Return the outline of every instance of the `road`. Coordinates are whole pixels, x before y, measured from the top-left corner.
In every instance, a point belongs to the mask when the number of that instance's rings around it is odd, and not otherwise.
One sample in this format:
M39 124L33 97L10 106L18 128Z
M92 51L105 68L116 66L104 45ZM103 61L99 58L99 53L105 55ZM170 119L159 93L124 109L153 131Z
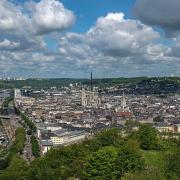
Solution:
M22 154L23 159L27 161L31 161L34 160L34 157L32 153L31 140L31 136L30 135L26 135L26 140L23 152L23 156Z
M6 107L4 113L2 114L0 114L0 118L2 119L2 126L0 126L0 132L1 132L5 135L6 141L7 141L9 145L15 140L15 131L18 127L22 127L21 122L22 121L21 117L16 115L14 111L13 103L11 102L10 102L8 107ZM31 140L31 136L29 135L27 135L27 128L26 131L26 139L22 155L21 156L22 158L28 162L32 161L34 158L33 154L32 153Z

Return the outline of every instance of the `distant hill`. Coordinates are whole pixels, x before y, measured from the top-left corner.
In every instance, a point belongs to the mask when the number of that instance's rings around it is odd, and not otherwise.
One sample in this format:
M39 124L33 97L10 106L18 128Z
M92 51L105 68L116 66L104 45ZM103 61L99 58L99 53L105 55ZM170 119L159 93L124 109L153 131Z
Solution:
M98 79L93 79L93 85L96 86L100 87L102 89L106 89L107 87L114 86L121 88L123 87L127 89L127 93L144 94L150 94L171 93L179 93L180 91L180 77L155 77L151 78L145 77L137 77L133 78L120 78ZM60 88L65 86L69 86L69 84L73 84L78 83L79 85L90 86L91 82L90 83L90 79L80 79L58 78L56 79L37 79L15 80L0 80L0 87L1 89L6 88L17 88L30 87L36 89L55 87Z

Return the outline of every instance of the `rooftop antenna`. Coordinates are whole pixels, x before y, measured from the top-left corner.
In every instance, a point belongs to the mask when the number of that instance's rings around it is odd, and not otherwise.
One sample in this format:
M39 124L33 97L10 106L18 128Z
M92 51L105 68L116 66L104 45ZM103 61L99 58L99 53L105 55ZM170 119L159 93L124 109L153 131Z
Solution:
M91 69L91 91L93 91L93 73Z

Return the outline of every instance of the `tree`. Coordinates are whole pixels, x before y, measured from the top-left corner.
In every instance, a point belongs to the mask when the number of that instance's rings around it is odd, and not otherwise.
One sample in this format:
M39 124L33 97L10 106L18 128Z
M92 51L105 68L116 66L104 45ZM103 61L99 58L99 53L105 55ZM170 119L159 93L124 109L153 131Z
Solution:
M115 165L117 156L117 149L113 147L105 147L96 152L92 155L89 158L85 168L85 171L87 178L92 179L105 179L103 180L110 179L117 179L118 175L118 171L115 169Z
M39 157L40 157L40 150L38 142L35 136L31 136L32 152L33 154L36 158Z
M135 143L129 142L127 144L123 145L119 148L111 147L113 146L104 147L99 150L91 155L89 159L85 169L86 175L89 179L117 179L123 176L125 173L130 172L139 171L143 169L144 167L144 162L139 151L135 148L130 145L134 144Z
M52 179L84 179L115 180L119 179L128 180L132 179L135 180L141 180L146 179L151 180L180 179L180 157L179 142L171 142L167 148L161 149L161 151L153 151L141 150L139 146L143 144L143 147L148 148L153 144L157 145L157 135L153 128L148 125L143 125L138 132L134 132L136 136L121 137L118 130L111 129L102 131L92 138L87 139L83 142L67 146L53 148L44 156L33 161L28 165L18 158L17 157L19 153L22 149L25 138L25 131L23 128L19 128L16 132L16 139L15 141L5 154L0 160L0 179L31 179L35 180ZM144 136L148 137L148 144L144 144L145 140ZM167 151L169 155L166 158ZM169 141L165 142L169 144ZM6 159L6 155L8 154Z
M122 139L120 133L120 131L118 129L114 128L113 129L103 130L100 132L96 134L96 138L97 140L101 145L102 146L106 146L117 145L120 140Z
M36 127L34 123L29 119L25 113L21 113L21 117L23 121L24 121L31 131L35 133L37 128Z
M25 179L26 172L28 167L27 166L26 162L23 160L22 160L20 156L16 155L14 156L13 157L7 169L5 170L7 171L2 171L0 175L0 179L6 180L7 178L7 180L14 179L22 180Z
M9 148L8 150L2 159L0 159L0 169L4 169L8 167L8 166L11 161L11 160L16 154L21 153L22 153L23 147L24 149L25 137L25 131L24 129L20 127L21 128L17 128L15 134L16 138L15 140Z
M30 129L28 130L27 131L27 135L32 135L32 131Z
M138 136L140 144L140 147L145 150L155 150L159 149L157 134L157 131L149 125L145 124L143 125L142 125L138 131Z
M121 178L125 173L130 172L143 170L144 166L144 162L138 149L137 150L135 145L135 147L131 146L135 143L133 142L128 142L130 143L126 144L120 148L117 155L116 166L116 167L119 171L119 174Z

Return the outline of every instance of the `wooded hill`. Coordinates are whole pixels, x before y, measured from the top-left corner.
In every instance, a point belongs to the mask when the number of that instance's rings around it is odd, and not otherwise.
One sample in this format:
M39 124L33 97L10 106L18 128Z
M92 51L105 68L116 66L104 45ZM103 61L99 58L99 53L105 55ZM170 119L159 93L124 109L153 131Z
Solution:
M129 131L125 134L118 129L114 129L104 130L96 134L93 138L87 139L80 143L65 147L54 148L47 153L44 157L38 158L29 165L18 156L19 155L14 156L6 169L0 171L0 179L4 180L9 179L41 180L78 179L86 180L87 179L107 180L111 179L134 180L143 180L147 179L152 180L176 180L180 179L180 141L173 139L166 140L162 139L155 129L148 125L140 125L139 131L135 132Z

